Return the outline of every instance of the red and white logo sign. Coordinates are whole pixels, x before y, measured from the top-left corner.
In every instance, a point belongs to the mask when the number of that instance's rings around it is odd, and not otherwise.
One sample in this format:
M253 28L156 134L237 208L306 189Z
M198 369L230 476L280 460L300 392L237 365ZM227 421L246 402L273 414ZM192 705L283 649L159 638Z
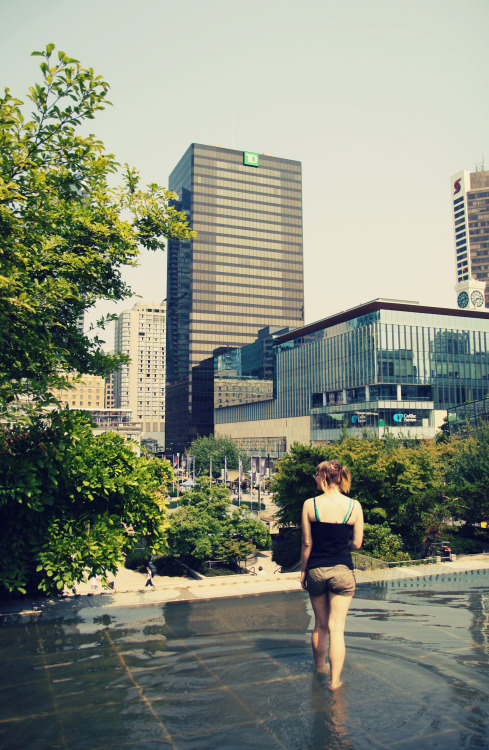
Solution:
M460 185L462 178L458 178L454 183L454 194L455 194L459 193L461 189L461 185Z

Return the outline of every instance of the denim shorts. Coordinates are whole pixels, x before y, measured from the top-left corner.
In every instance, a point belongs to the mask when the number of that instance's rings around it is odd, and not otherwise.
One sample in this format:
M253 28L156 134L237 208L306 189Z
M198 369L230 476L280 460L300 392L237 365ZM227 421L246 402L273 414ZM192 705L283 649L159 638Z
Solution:
M307 576L307 591L312 596L319 596L329 592L340 595L347 596L353 596L356 584L354 575L352 570L345 565L340 564L332 567L320 567L309 569Z

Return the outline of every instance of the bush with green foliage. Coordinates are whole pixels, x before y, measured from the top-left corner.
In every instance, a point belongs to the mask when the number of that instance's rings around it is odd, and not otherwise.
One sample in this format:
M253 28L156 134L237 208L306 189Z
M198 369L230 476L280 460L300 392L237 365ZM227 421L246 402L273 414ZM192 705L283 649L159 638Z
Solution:
M451 450L447 457L446 480L448 486L446 491L454 500L456 516L470 524L489 520L489 425L481 424L477 430L469 433L465 438L456 437L451 439Z
M178 560L170 556L164 555L151 555L151 559L156 568L156 574L160 576L182 577L186 576L186 572ZM150 554L146 548L142 549L139 548L128 553L125 558L125 568L133 570L138 570L141 572L145 572L147 564Z
M233 565L229 567L214 567L210 568L204 565L201 569L201 574L205 575L205 577L219 577L232 575L241 572Z
M273 545L272 558L273 562L280 566L285 570L295 567L301 559L302 536L299 529L288 529L286 535L274 541Z
M240 503L238 499L232 501L232 504L237 507L244 507L248 509L257 510L265 510L266 508L265 503L260 503L260 505L258 508L258 502L254 502L244 501L242 499Z
M124 567L130 570L144 570L149 557L149 553L147 549L143 548L136 548L125 553L124 560Z
M378 525L365 524L363 544L360 553L369 556L388 562L410 560L411 556L407 553L403 551L403 539L398 535L394 534L388 524Z
M232 564L237 560L244 559L255 553L256 549L271 549L271 540L267 527L253 516L244 508L231 509L229 489L215 486L209 487L207 479L200 479L195 489L182 495L180 508L169 514L168 546L174 557L180 558L195 570L199 570L205 560L222 560Z
M138 457L129 443L113 432L94 437L90 419L85 413L67 410L52 413L49 418L33 417L31 424L12 426L0 425L0 464L3 470L0 485L0 592L57 594L94 574L114 573L124 560L124 553L140 545L140 539L145 538L148 551L165 551L167 520L164 488L173 473L168 461Z
M434 441L406 441L388 436L384 438L367 437L355 438L344 436L342 440L327 445L315 446L293 443L289 450L277 463L277 471L273 477L272 488L279 510L277 515L279 522L285 526L300 526L303 502L309 498L319 494L314 478L316 467L321 461L336 459L349 468L352 476L351 496L359 500L362 505L366 521L375 525L388 522L395 534L401 535L406 545L410 548L421 542L426 534L428 516L442 503L444 487L442 454L443 446L439 447Z

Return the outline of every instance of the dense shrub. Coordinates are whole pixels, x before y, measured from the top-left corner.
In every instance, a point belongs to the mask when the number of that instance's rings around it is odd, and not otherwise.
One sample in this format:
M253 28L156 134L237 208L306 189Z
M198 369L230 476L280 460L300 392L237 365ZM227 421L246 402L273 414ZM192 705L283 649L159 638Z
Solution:
M359 553L369 556L388 562L410 560L410 555L402 550L403 546L402 538L398 535L393 533L387 523L380 525L374 525L366 523L364 529L364 536L362 548Z
M33 595L41 593L55 595L95 574L104 576L109 572L114 573L124 561L124 553L141 546L139 539L144 538L148 549L157 552L166 552L166 533L168 525L165 512L164 488L171 475L170 462L138 457L130 443L111 431L95 437L89 415L80 411L64 409L50 412L49 416L32 418L30 423L18 425L0 424L0 556L2 563L0 574L0 591Z
M187 576L187 572L179 562L174 557L155 557L153 561L157 569L157 574L161 576L173 576L180 577Z
M301 531L298 529L288 529L286 535L273 542L272 561L286 570L296 566L299 562L301 558L301 550L302 542Z
M229 489L215 486L210 487L205 479L200 479L195 489L190 492L185 492L181 499L182 505L169 515L168 547L172 555L180 559L196 571L206 560L222 560L229 564L248 558L258 550L271 549L271 538L266 525L249 512L246 507L234 508L230 514L230 498Z
M207 577L212 577L227 576L241 573L236 567L216 567L210 568L203 566L200 572Z
M145 549L137 548L127 553L125 559L124 563L124 567L131 570L137 570L144 569L150 553Z

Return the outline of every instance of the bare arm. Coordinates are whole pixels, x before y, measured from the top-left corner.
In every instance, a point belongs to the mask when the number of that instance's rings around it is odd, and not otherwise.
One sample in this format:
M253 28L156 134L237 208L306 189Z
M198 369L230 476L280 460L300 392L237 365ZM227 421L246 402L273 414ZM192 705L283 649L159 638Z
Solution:
M309 500L308 500L303 504L302 519L302 540L301 563L301 587L306 590L306 572L307 564L312 548L312 542L311 527L307 507Z
M353 526L353 538L351 544L351 550L358 550L361 548L363 540L364 520L362 508L359 502L355 501L356 504L355 519Z

